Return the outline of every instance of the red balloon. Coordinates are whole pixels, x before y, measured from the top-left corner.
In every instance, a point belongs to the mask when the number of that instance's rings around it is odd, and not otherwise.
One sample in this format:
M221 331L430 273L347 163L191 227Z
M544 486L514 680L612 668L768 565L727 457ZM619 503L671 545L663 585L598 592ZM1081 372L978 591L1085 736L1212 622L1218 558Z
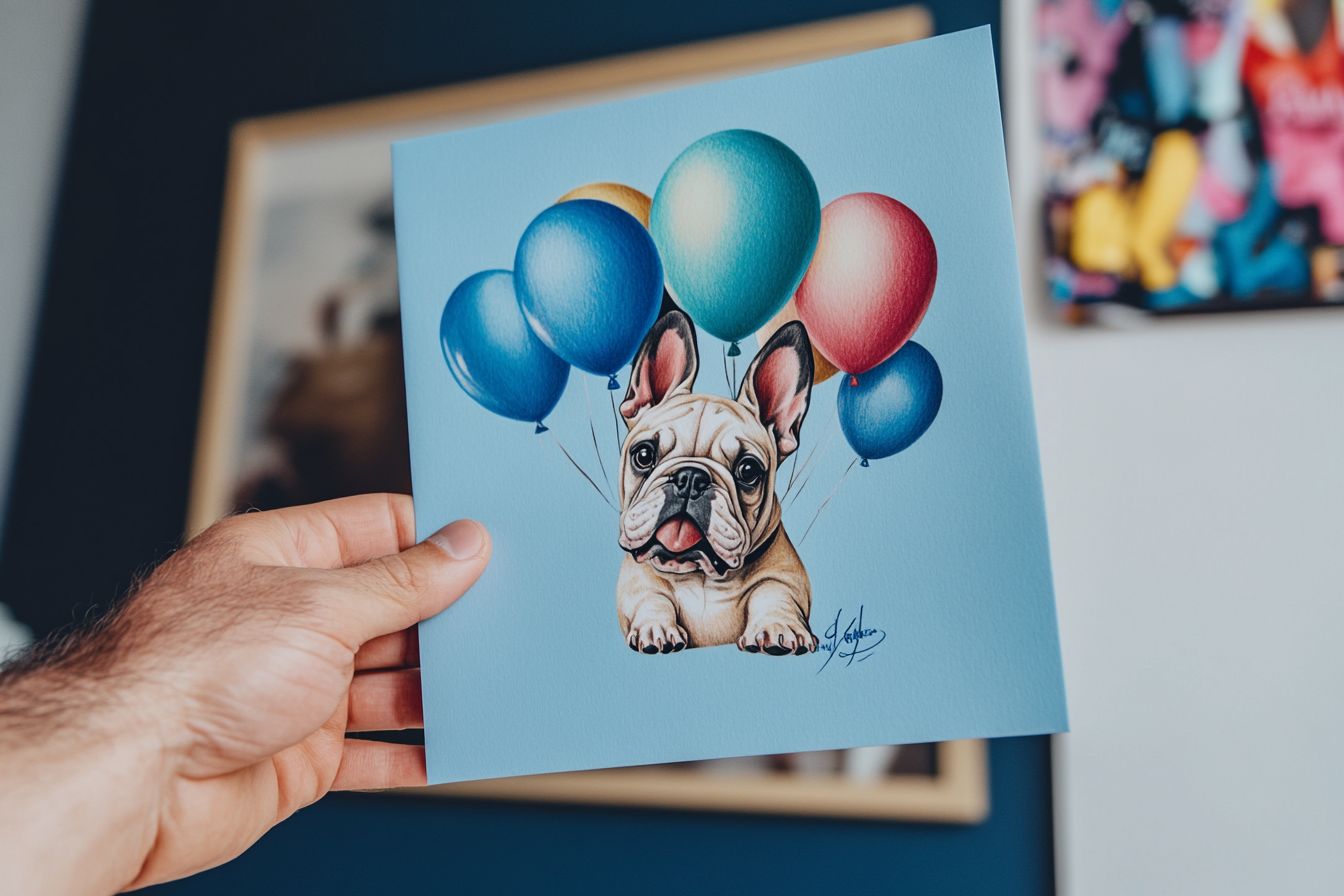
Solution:
M841 370L856 375L876 367L900 349L918 327L932 298L937 272L937 256L932 236L923 221L907 206L891 197L874 193L854 193L834 200L822 210L820 238L808 270L795 295L796 309L815 347Z

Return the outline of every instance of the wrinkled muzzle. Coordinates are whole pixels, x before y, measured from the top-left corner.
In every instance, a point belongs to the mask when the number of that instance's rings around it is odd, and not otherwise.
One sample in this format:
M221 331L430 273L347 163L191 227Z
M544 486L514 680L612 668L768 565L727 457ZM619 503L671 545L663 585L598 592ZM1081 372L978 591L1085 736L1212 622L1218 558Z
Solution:
M622 513L620 544L639 562L648 562L661 571L679 573L699 571L712 576L721 576L741 566L747 547L747 531L732 490L721 485L706 465L684 463L659 475L650 477L630 507Z

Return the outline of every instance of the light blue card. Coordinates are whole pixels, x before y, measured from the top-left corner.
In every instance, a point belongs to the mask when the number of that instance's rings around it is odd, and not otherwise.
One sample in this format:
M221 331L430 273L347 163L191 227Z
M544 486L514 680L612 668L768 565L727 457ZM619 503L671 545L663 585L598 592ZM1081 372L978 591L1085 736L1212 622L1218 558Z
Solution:
M860 55L614 104L399 143L393 147L396 223L418 537L462 516L483 521L494 538L493 563L467 597L420 628L429 781L436 782L757 754L1059 732L1067 719L999 104L989 29L983 28ZM558 204L574 188L607 182L633 189L597 187Z

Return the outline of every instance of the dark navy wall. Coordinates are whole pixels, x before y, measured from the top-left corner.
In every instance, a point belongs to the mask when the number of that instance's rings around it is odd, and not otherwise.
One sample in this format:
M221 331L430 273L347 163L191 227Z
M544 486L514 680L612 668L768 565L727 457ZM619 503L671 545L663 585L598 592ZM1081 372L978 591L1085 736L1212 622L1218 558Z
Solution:
M721 894L766 893L1036 896L1053 892L1048 741L1044 738L1013 738L991 743L992 815L982 826L845 822L663 812L509 805L351 794L328 797L272 831L240 859L198 877L145 891L163 896L253 893L430 893Z
M891 5L870 0L532 0L466 4L418 0L93 0L48 264L48 273L0 560L0 599L41 635L112 601L132 578L175 547L183 525L221 209L229 128L237 119L846 14ZM975 827L862 823L419 800L344 794L305 810L229 866L164 889L173 893L433 892L735 892L756 889L945 893L1039 894L1053 892L1048 741L1025 737L991 745L993 808L989 822ZM998 2L927 2L940 32L998 21Z

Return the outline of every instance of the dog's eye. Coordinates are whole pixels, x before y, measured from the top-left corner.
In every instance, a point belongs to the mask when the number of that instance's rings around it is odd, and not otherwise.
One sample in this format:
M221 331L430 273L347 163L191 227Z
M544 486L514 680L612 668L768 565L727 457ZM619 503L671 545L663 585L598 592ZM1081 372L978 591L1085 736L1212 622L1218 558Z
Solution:
M744 487L751 488L759 484L764 476L765 472L763 465L755 457L747 456L736 465L735 475L737 479Z
M645 441L637 444L630 450L630 457L633 467L640 472L647 472L653 468L657 458L656 446L650 441Z

